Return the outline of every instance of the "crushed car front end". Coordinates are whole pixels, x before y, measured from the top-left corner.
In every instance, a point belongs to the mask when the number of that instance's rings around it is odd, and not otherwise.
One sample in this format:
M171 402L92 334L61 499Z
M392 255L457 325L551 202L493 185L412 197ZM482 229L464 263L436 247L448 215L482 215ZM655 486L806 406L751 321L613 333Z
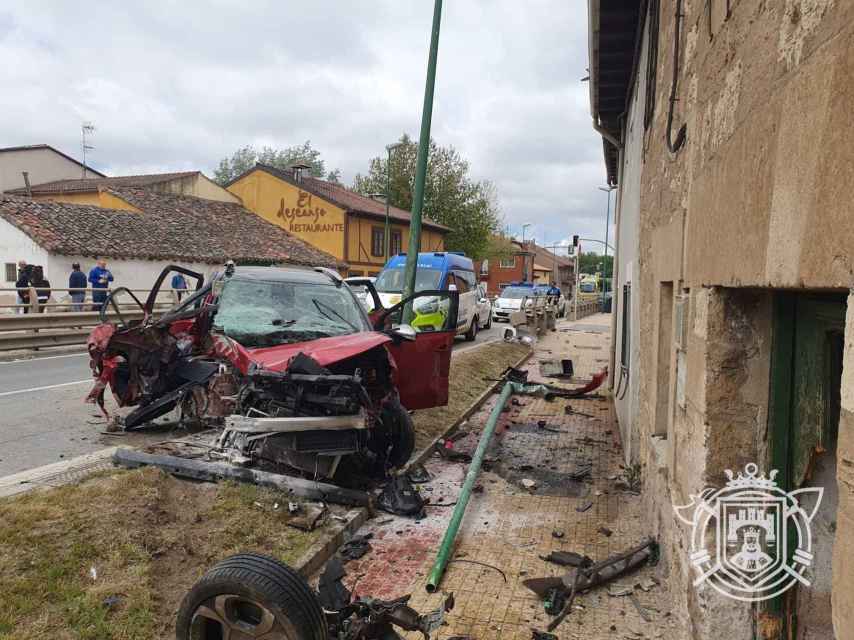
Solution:
M296 471L316 477L333 477L343 456L363 453L379 472L406 462L414 445L411 420L398 399L395 363L386 346L393 338L373 330L363 307L335 273L295 268L228 268L182 303L156 320L147 313L144 321L118 326L104 322L90 336L90 352L97 381L88 399L103 406L103 393L109 387L119 405L137 407L116 424L122 429L135 429L176 408L183 424L221 429L208 456L237 464L254 465L281 471Z

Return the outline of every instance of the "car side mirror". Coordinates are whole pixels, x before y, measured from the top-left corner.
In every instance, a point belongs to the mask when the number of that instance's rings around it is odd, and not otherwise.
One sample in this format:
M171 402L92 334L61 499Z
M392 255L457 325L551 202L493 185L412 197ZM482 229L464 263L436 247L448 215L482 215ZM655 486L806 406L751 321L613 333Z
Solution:
M389 335L394 338L401 340L412 341L416 340L417 334L416 330L410 325L404 324L402 325L396 325L389 331Z
M484 303L488 302L488 299L484 297L482 297L479 302L482 304L486 304Z

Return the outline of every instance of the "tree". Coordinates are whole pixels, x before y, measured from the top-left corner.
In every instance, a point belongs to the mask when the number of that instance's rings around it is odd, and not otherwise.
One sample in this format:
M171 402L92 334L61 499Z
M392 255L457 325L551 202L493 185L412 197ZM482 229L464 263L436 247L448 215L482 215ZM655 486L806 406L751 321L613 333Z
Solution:
M501 222L497 193L493 184L487 181L475 181L469 175L469 165L452 146L440 147L431 139L425 187L424 214L434 221L452 228L445 240L446 250L463 251L475 260L489 257L492 236L499 230ZM402 144L392 152L389 197L390 204L405 210L411 210L418 150L418 143L405 134L398 141ZM370 159L367 175L357 174L352 188L361 194L386 193L386 172L388 161L386 155Z
M263 147L259 152L254 146L248 145L243 147L234 152L231 157L222 159L214 173L214 179L219 185L224 185L250 169L257 163L269 165L282 170L288 169L292 164L307 164L310 168L310 173L316 177L323 177L325 173L325 164L319 151L311 147L310 140L300 145L279 149L267 146ZM327 174L327 180L334 182L340 182L340 170L336 169Z
M598 273L604 276L606 272L609 277L613 275L613 255L604 256L593 252L582 252L579 257L579 273L592 275Z

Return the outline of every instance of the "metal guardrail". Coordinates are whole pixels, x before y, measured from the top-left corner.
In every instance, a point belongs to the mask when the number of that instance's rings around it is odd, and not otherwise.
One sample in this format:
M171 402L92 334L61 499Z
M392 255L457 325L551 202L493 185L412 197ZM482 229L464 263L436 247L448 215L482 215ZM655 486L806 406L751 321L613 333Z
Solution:
M572 303L568 303L572 320L576 320L601 312L601 302L597 299L594 300L580 301L576 304Z
M6 312L0 311L0 352L13 350L34 349L45 347L75 345L85 345L92 327L100 323L100 313L96 311L70 311L72 305L82 304L84 308L91 309L94 304L90 301L79 303L58 303L38 304L34 289L28 289L31 295L29 304L0 305ZM164 290L163 297L156 302L154 308L155 312L162 311L172 307L177 301L177 295L171 290ZM136 305L118 304L122 317L126 321L142 319L143 313ZM118 320L115 310L111 306L107 311L107 317L112 320ZM143 294L146 298L150 290L132 290L138 294ZM17 292L17 289L0 289L0 293L7 291ZM71 291L67 289L53 289L53 291ZM20 313L25 308L28 313Z

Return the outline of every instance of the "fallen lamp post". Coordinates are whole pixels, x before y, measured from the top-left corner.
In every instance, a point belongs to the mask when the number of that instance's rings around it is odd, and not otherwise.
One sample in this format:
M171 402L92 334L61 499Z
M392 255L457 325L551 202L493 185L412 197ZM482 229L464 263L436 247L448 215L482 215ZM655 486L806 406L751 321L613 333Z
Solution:
M543 393L545 388L541 385L529 385L508 381L504 385L495 406L491 412L477 448L474 454L448 527L446 531L427 581L426 587L427 593L433 593L437 590L451 556L452 548L486 452L495 430L503 409L511 395L515 393L526 394Z

